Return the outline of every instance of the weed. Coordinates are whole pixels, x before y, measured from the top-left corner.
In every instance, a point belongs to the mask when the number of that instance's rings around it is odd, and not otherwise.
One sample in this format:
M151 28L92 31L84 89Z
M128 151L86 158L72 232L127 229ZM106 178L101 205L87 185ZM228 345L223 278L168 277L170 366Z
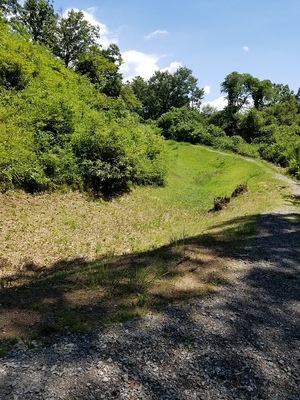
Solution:
M224 209L230 202L230 197L226 197L227 196L223 197L218 197L214 198L214 204L213 211L220 211Z
M220 270L215 270L217 271L213 271L208 275L207 279L207 283L211 284L211 285L215 286L226 283L227 280L226 279L223 272Z
M236 197L247 192L248 192L248 190L247 185L241 184L237 186L234 190L231 195L231 197Z
M148 300L147 296L139 294L138 296L137 305L139 307L145 307L146 303L147 305Z
M5 347L0 347L0 358L2 358L6 357L7 353L8 353L8 349Z

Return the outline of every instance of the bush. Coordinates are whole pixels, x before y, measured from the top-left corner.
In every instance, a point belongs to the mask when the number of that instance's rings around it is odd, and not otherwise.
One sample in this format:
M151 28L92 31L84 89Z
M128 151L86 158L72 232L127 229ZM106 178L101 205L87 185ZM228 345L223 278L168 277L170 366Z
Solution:
M232 191L231 197L236 197L240 195L248 192L248 189L246 185L242 184L241 184L237 186L233 192Z
M166 172L162 139L154 133L150 127L146 127L139 126L136 121L132 121L131 130L128 129L127 122L123 121L124 126L115 124L107 125L100 124L97 126L92 119L88 131L84 130L74 138L73 145L74 152L78 160L80 172L82 176L85 188L89 190L107 195L117 194L129 190L132 185L137 184L163 184L164 178Z
M230 197L226 197L227 196L223 197L218 197L214 198L214 204L213 211L220 211L224 209L230 202Z

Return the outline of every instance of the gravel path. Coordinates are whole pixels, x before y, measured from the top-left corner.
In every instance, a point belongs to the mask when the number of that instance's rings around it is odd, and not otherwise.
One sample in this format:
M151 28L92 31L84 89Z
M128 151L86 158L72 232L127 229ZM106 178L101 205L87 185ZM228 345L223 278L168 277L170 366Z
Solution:
M261 215L260 234L244 247L242 252L232 259L232 279L229 284L223 286L218 294L195 301L188 305L170 305L160 315L150 315L115 326L104 332L99 330L86 334L65 336L47 347L40 348L37 342L35 348L29 349L21 344L15 345L6 358L0 360L0 399L48 399L125 399L129 400L144 399L206 399L267 399L300 400L300 234L299 215L292 206L287 206ZM290 181L293 196L300 196L300 186Z

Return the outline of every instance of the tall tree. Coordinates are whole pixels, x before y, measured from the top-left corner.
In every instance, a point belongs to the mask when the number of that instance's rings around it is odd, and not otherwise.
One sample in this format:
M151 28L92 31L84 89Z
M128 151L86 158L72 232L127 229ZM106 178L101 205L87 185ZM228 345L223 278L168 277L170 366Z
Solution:
M84 19L84 14L80 11L70 10L66 17L62 17L59 23L57 39L57 43L54 50L54 54L63 60L66 66L70 66L70 64L75 64L81 54L85 53L91 46L96 44L96 39L100 37L99 28L91 24Z
M221 84L221 92L227 95L226 97L228 101L228 106L232 111L233 113L238 112L241 108L249 103L249 99L251 92L247 83L251 75L247 74L240 74L235 71L230 74L226 76L224 81Z
M117 98L119 96L122 86L122 75L118 72L119 66L119 62L121 62L120 50L114 44L114 50L115 57L110 54L110 45L107 50L103 50L96 45L92 45L85 53L80 54L75 65L76 72L87 75L92 83L103 93L111 97Z
M192 108L198 107L204 94L204 90L197 87L197 79L192 75L192 71L185 67L180 67L176 72L172 74L167 71L156 71L152 77L147 82L140 77L136 77L131 84L131 87L134 93L143 105L143 113L145 118L149 118L156 119L173 107L178 108L185 106Z
M23 6L20 10L19 15L16 20L22 23L27 29L32 36L34 41L44 44L48 47L52 49L56 42L56 32L57 28L58 16L54 10L53 3L48 0L26 0Z
M269 80L263 80L261 81L257 78L255 78L250 75L247 80L245 84L248 86L253 102L254 108L259 109L269 105L274 97L274 93L273 86L272 82Z
M278 84L273 84L273 91L274 95L272 101L273 104L280 103L282 103L286 101L289 101L295 96L293 91L291 91L288 85Z
M237 112L241 110L243 106L248 105L252 99L254 108L259 109L275 103L282 102L288 100L293 94L287 85L272 84L271 80L260 80L247 73L241 74L235 71L228 75L227 75L221 85L221 92L227 95L228 105L232 110L233 112Z

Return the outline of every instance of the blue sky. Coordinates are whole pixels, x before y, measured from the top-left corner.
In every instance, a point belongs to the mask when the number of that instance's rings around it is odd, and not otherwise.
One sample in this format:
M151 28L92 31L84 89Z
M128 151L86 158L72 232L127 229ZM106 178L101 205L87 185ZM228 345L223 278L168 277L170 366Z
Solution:
M226 75L234 71L241 73L247 72L260 79L270 79L273 83L288 84L292 90L297 91L300 86L300 55L299 51L300 27L300 0L100 0L55 0L54 5L56 12L60 7L64 12L72 7L86 12L86 18L95 23L100 23L101 42L105 47L110 42L117 43L125 60L121 71L126 79L139 74L147 79L157 70L169 69L172 73L178 66L185 66L191 69L198 80L199 87L206 88L206 95L204 101L216 101L220 104L220 85Z

